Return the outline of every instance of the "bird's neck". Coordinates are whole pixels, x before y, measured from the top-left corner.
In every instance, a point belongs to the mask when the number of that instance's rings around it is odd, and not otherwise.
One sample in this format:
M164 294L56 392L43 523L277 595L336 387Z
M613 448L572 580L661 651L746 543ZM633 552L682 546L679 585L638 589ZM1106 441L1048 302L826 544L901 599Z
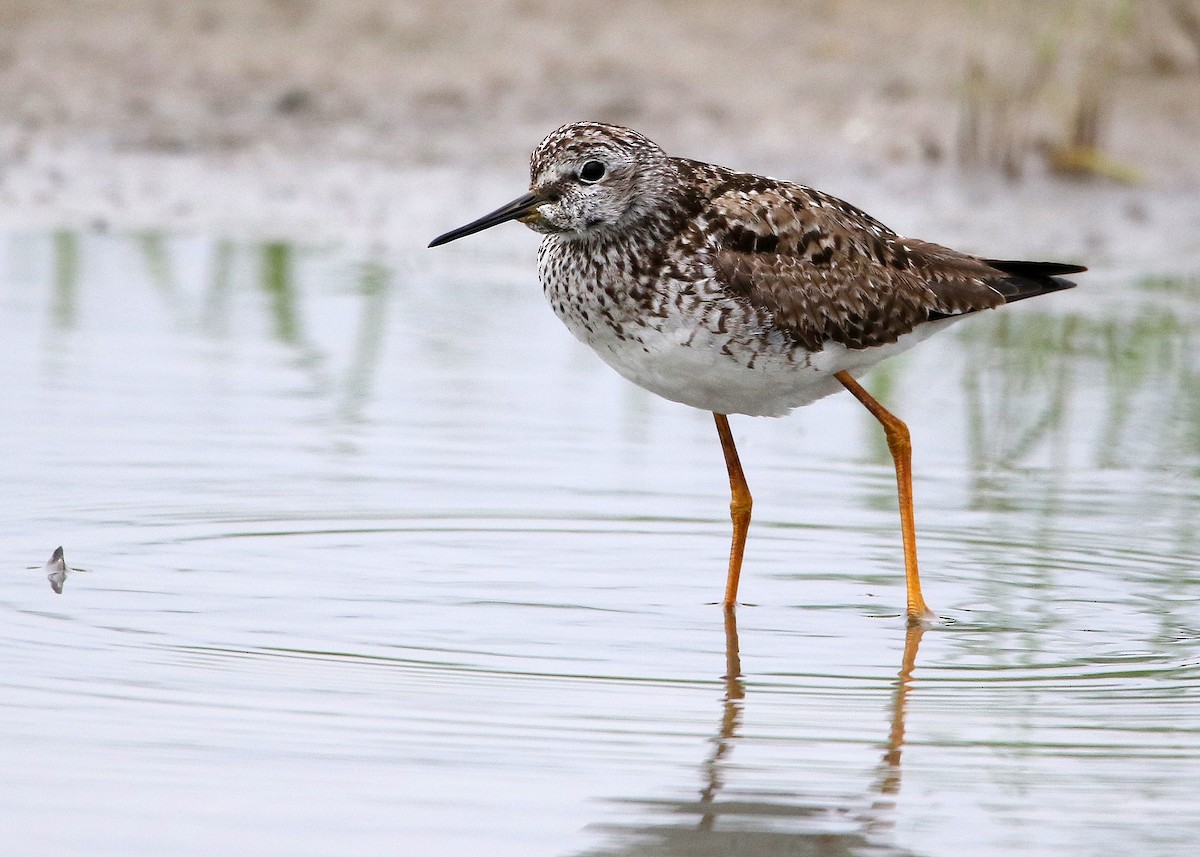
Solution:
M618 249L637 258L651 257L684 229L692 214L684 203L683 194L657 193L652 203L642 200L631 205L624 216L614 223L599 225L583 232L558 236L571 252L580 252L593 255Z

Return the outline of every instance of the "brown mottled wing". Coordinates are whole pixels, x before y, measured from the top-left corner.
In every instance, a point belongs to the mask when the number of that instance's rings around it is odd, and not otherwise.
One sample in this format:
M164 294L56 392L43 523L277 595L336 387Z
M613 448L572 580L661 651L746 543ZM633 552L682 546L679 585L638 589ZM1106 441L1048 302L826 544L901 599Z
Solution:
M776 324L789 332L802 347L817 351L829 340L854 349L892 343L925 321L1005 304L1004 284L1025 278L1011 275L985 261L934 244L903 238L848 203L805 187L744 176L747 182L730 181L713 199L703 219L712 241L715 274L729 291L771 312Z

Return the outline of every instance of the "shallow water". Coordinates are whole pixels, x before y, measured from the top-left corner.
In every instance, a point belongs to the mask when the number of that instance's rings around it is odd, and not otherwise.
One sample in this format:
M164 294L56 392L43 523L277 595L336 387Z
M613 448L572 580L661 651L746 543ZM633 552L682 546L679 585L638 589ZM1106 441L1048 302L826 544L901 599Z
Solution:
M1177 854L1200 841L1200 368L1196 360L1200 280L1094 271L1083 288L968 321L869 376L866 384L911 424L915 444L918 526L927 598L943 619L922 635L906 634L893 476L873 420L847 395L823 401L784 420L733 420L756 502L736 627L725 627L719 607L728 537L727 486L711 418L633 390L572 340L544 305L533 278L533 236L501 231L459 248L380 259L351 258L334 248L247 244L198 236L10 233L0 237L0 558L0 654L3 839L16 854L704 855L709 854ZM42 566L60 543L72 571L56 596Z

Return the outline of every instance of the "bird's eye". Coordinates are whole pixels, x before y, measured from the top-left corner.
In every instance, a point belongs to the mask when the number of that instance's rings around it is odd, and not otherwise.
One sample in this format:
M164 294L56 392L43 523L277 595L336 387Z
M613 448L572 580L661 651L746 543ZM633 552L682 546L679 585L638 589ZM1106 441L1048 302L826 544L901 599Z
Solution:
M583 164L579 172L579 179L588 183L593 183L599 181L605 174L605 165L601 162L594 159Z

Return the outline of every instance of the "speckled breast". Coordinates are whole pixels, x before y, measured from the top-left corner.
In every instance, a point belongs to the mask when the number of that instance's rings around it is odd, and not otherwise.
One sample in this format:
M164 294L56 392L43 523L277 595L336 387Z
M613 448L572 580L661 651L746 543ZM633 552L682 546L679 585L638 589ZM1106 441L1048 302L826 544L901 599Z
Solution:
M713 278L684 279L661 272L641 273L613 248L607 253L582 253L569 243L549 235L539 251L539 277L552 308L569 330L628 380L667 399L712 412L778 416L841 388L830 376L845 367L846 349L837 346L812 354L799 347L762 312L727 294Z

